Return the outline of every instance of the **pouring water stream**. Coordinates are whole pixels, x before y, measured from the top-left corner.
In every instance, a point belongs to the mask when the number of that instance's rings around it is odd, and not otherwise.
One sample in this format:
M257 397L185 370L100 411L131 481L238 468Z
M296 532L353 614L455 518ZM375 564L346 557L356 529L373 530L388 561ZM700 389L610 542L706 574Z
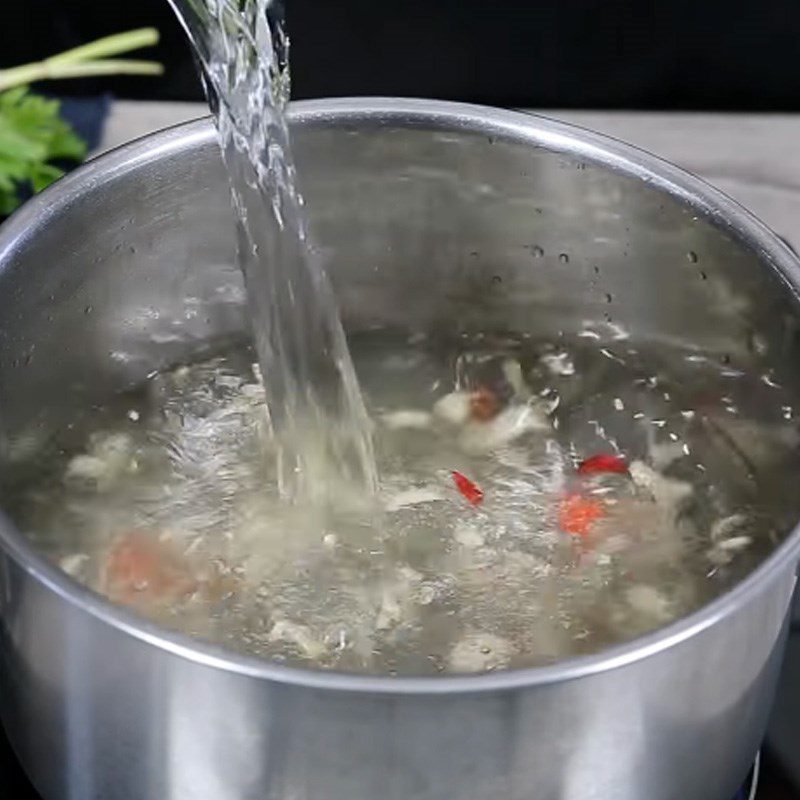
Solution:
M377 477L368 420L332 290L324 267L310 246L302 198L298 191L285 110L289 95L288 40L284 34L282 10L274 0L169 0L191 41L200 62L209 103L217 127L237 219L239 262L244 275L258 358L267 389L267 406L279 450L278 473L281 493L289 500L324 499L327 493L326 475L338 474L370 494L377 490Z

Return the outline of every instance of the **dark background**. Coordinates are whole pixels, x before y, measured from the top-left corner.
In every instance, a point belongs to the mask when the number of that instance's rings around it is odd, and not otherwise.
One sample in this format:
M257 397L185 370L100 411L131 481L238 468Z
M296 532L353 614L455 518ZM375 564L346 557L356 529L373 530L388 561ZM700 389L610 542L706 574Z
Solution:
M292 52L294 97L371 94L435 97L510 106L653 109L764 110L800 110L800 0L727 0L404 0L286 0ZM0 0L0 67L38 59L102 35L144 25L155 25L162 31L162 42L152 54L167 66L167 75L158 79L114 79L66 83L58 90L72 95L110 91L124 97L193 100L202 96L183 36L165 0L108 3L101 0Z

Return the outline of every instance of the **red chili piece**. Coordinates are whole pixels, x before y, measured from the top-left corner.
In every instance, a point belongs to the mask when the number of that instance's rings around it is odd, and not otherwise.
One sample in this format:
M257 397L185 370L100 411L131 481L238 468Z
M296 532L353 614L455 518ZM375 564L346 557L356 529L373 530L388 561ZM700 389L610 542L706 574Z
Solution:
M586 497L575 493L567 494L562 500L558 512L558 522L562 530L572 535L579 536L585 536L589 534L594 523L606 515L603 503L598 499Z
M146 608L158 603L174 602L196 590L199 584L192 575L188 565L172 547L145 533L136 531L125 534L116 541L107 556L102 574L102 588L112 601L123 604Z
M485 387L479 387L469 395L469 402L470 414L472 418L481 421L486 421L490 420L496 416L499 410L500 406L497 395L489 389Z
M477 505L482 502L484 495L483 491L479 488L477 484L458 471L452 471L452 476L457 489L464 498L472 505Z
M628 472L628 467L626 462L622 457L608 454L599 454L590 457L584 460L578 465L577 470L578 474L614 473L623 474Z

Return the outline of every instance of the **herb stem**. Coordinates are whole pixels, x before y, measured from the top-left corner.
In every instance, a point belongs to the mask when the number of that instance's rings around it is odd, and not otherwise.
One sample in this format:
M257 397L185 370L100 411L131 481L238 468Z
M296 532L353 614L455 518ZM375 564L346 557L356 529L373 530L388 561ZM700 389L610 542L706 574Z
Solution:
M159 34L155 28L144 28L102 38L83 46L71 49L39 62L35 62L0 71L0 91L42 80L121 74L138 75L161 75L164 69L158 62L107 58L112 56L158 43Z
M159 40L159 32L154 28L143 28L104 37L87 44L63 52L47 59L49 63L57 64L83 62L93 59L106 58L157 44Z

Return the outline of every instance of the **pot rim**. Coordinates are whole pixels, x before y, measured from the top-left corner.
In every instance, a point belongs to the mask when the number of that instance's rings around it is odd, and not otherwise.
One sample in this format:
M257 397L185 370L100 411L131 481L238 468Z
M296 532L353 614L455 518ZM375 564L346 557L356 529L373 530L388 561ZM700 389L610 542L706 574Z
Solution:
M473 693L552 684L595 674L636 662L683 643L734 614L787 572L800 556L800 525L795 527L780 546L749 575L724 594L690 614L662 628L594 654L569 658L550 665L479 674L395 677L315 670L280 665L168 630L150 622L83 587L33 549L4 513L0 510L0 545L22 568L60 598L106 624L169 653L205 666L281 683L321 689L401 695ZM800 295L800 261L778 236L731 198L697 177L639 148L579 127L532 114L436 100L361 97L293 102L288 113L294 123L334 124L349 121L469 129L581 157L643 181L690 205L716 226L753 251L765 265L773 269L797 300ZM11 255L51 219L100 183L115 179L154 158L213 142L216 135L208 116L144 136L91 160L27 202L0 229L0 272Z

